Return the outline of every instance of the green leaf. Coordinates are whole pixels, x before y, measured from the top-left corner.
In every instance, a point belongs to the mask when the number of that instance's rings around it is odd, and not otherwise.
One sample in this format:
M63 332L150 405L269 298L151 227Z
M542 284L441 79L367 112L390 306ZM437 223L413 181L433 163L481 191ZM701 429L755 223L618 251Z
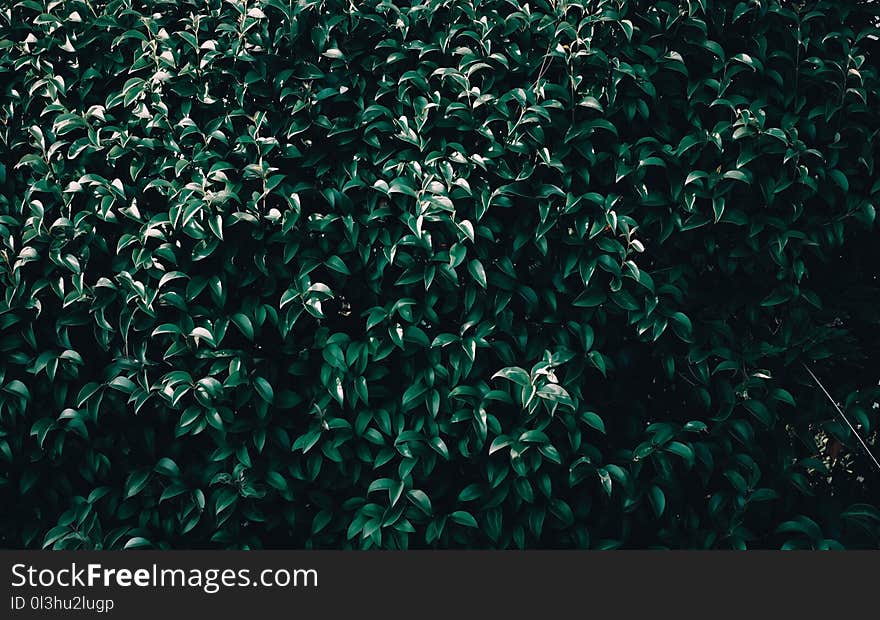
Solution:
M722 178L725 179L729 179L737 181L748 184L751 183L747 174L739 170L731 170L723 173Z
M490 455L502 449L511 445L512 441L509 437L501 435L503 436L496 437L491 443L489 449L489 453Z
M154 546L150 541L145 538L137 536L129 539L124 545L124 549L134 549L149 548Z
M117 376L107 383L107 387L113 388L113 389L124 393L129 394L135 390L137 386L135 383L128 378L123 376Z
M706 424L701 421L696 420L687 422L683 427L683 431L696 432L707 432L708 428Z
M581 420L588 426L604 434L606 433L604 421L602 419L598 414L590 411L580 413Z
M585 290L572 301L572 305L576 307L583 307L588 308L600 306L602 304L606 301L607 297L605 292L594 287L591 289Z
M130 474L126 480L124 497L127 499L139 494L146 486L149 480L150 474L149 470L141 470Z
M165 475L165 476L177 478L181 475L180 469L175 461L166 457L162 457L158 462L154 469L158 473Z
M663 514L665 510L666 502L665 494L661 488L655 485L649 489L648 494L651 506L656 517L660 518Z
M599 112L603 112L604 110L600 102L594 97L590 96L585 96L587 97L582 98L578 104L580 106L589 108L595 110Z
M603 376L607 375L606 374L606 363L604 357L600 352L593 350L588 353L588 358L593 365L598 369Z
M543 431L535 430L528 430L521 433L519 440L520 442L529 443L549 443L549 437Z
M459 510L450 514L449 517L454 522L467 527L478 528L478 524L475 518L468 512Z
M329 510L323 510L315 514L312 524L311 529L312 534L316 534L321 531L331 522L333 515Z
M395 485L395 481L389 478L381 478L373 481L369 486L367 492L370 493L382 491L387 491Z
M330 48L325 50L322 55L328 58L335 59L344 59L345 57L343 52L337 48Z
M601 483L602 487L606 494L610 497L612 493L612 480L608 472L605 468L602 467L595 469Z
M539 444L538 447L539 452L549 461L558 465L562 465L562 457L558 450L553 446L549 444Z
M789 299L790 295L783 291L775 291L766 297L762 300L760 305L764 307L770 307L775 306L781 304L785 302Z
M873 506L874 505L858 503L860 504L853 504L841 513L841 517L848 519L855 519L866 520L877 523L880 523L880 510Z
M771 392L771 397L779 401L794 407L796 406L796 402L792 394L788 391L782 388L774 388Z
M849 182L845 174L839 170L833 169L828 172L829 177L835 182L841 190L845 193L849 191Z
M805 516L801 515L792 520L784 522L776 528L776 533L794 533L801 534L815 541L822 539L822 531L818 524L813 520Z
M19 380L15 379L3 386L3 391L17 396L26 401L30 401L31 398L30 393L26 385Z
M689 445L676 441L674 441L664 446L664 450L682 458L688 468L689 469L693 467L695 462L695 454L693 449Z
M318 430L312 430L298 437L293 443L291 447L291 451L302 450L304 454L307 453L317 444L321 437L321 432Z
M420 510L425 514L429 516L433 514L431 503L429 497L421 490L414 489L407 491L406 495L408 499Z
M681 312L675 312L669 316L673 330L680 339L686 342L691 342L693 334L693 327L689 318Z
M482 496L483 492L480 483L472 483L462 490L457 497L458 501L471 501Z
M100 392L103 386L101 384L94 382L90 382L83 386L77 394L76 403L76 407L81 407L97 393Z
M543 399L548 400L554 403L558 403L569 407L573 407L573 401L567 391L557 384L550 383L543 386L537 390L537 396Z
M254 327L249 317L242 313L236 313L231 318L232 321L246 338L250 341L254 341Z
M763 403L760 401L752 399L743 401L743 406L763 424L767 427L771 427L774 421L774 417Z
M266 475L266 482L272 487L280 491L284 491L288 488L288 484L284 477L279 473L275 471L269 471Z
M450 460L450 454L448 449L444 441L439 437L432 437L428 442L431 447L446 460Z
M274 391L271 385L265 378L258 376L254 378L254 387L258 395L266 402L271 404L274 400Z
M761 488L755 490L749 495L748 500L750 502L759 502L770 501L778 498L779 494L771 488Z
M214 335L207 329L203 327L196 327L189 334L197 343L199 340L203 340L211 346L215 346Z
M498 377L507 379L521 386L527 386L531 385L531 379L529 373L520 367L507 367L495 373L492 377L493 379Z
M344 275L351 275L350 271L343 261L339 256L333 255L327 259L326 264L328 267Z
M178 325L170 323L166 323L160 325L153 330L151 335L155 336L163 334L173 334L178 335L182 333L181 329Z
M482 264L478 259L472 259L468 264L468 269L476 282L483 288L487 288L487 284L486 273Z

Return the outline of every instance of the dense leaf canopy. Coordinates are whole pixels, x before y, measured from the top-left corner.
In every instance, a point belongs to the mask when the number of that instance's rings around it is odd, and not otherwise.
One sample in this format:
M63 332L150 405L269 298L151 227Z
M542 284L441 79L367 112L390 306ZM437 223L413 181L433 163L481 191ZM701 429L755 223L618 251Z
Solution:
M880 475L858 438L877 453L880 256L875 219L880 180L875 161L880 141L877 4L845 1L412 0L11 0L0 7L0 510L0 545L53 548L183 547L798 548L876 547L880 538Z

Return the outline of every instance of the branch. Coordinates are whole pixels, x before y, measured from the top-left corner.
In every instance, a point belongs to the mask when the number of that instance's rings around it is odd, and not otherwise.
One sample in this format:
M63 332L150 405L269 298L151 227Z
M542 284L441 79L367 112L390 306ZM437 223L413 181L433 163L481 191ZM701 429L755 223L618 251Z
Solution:
M867 444L858 433L853 425L846 417L842 410L832 397L824 386L808 366L804 363L802 363L803 366L807 371L815 382L821 389L858 440L877 468L880 470L880 462L871 451Z

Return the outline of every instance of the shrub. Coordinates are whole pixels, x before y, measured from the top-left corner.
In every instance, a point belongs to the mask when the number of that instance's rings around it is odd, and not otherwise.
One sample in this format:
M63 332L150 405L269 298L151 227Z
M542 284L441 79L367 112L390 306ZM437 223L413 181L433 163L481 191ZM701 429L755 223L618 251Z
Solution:
M9 547L85 548L154 547L828 548L878 545L878 471L846 421L876 447L878 250L874 215L880 184L875 168L879 127L876 4L829 1L426 0L416 2L313 0L23 0L1 10L0 283L0 542Z

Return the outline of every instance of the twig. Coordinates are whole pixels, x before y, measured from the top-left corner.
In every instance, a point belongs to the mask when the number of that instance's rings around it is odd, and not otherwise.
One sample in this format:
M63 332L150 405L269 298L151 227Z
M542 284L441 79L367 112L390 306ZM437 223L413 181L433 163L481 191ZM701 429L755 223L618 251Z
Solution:
M839 406L824 386L808 366L804 363L802 363L803 367L804 367L832 404L860 443L865 451L870 457L877 468L880 470L880 462L871 451L867 444L862 438L851 423L847 418Z

